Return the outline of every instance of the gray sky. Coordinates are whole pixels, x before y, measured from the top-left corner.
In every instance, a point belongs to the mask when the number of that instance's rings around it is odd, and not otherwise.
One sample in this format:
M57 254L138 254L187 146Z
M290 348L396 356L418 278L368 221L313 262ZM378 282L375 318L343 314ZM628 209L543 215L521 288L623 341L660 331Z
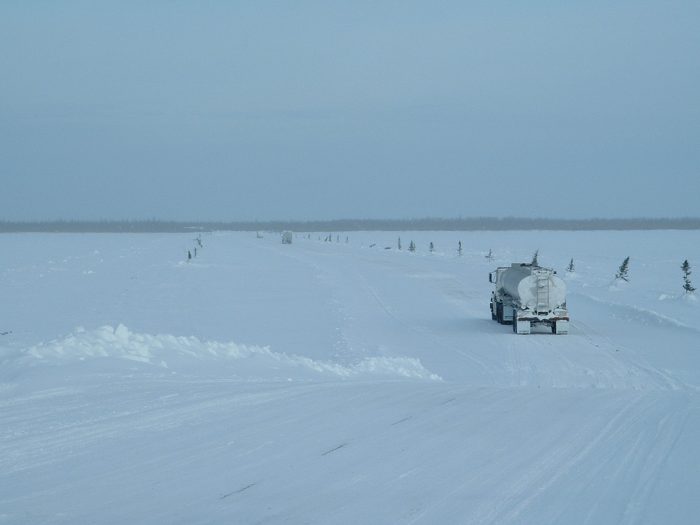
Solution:
M389 218L479 216L573 217L700 216L700 1L686 1L424 1L207 1L98 2L1 0L0 19L0 219L268 219Z

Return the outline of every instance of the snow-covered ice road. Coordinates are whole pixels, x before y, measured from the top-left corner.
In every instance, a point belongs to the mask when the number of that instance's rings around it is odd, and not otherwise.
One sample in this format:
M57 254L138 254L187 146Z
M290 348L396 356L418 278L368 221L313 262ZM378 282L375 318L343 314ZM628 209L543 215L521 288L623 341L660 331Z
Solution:
M183 262L192 235L5 235L0 281L3 297L0 346L0 523L595 523L697 523L700 510L700 354L699 303L680 294L680 261L700 261L700 232L439 232L401 233L404 250L398 252L396 232L341 233L339 243L299 234L288 247L274 234L221 233L203 236L205 246L191 263ZM567 276L572 334L519 336L490 320L488 271L497 265L529 258L539 248L541 263L561 269L574 257L578 272ZM631 255L630 285L610 283L622 258ZM415 254L405 249L411 239L419 246ZM458 239L464 244L464 255L455 253ZM491 247L497 260L483 258Z

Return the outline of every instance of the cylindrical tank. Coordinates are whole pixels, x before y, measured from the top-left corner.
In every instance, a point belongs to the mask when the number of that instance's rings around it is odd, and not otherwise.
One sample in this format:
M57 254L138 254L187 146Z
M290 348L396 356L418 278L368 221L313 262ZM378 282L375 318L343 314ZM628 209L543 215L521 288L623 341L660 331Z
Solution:
M543 310L550 311L558 307L563 306L566 300L566 286L563 280L554 274L553 270L525 265L518 265L514 264L503 272L500 279L503 290L509 295L522 307L534 310ZM541 284L543 290L539 297L547 302L547 308L538 307L538 288Z

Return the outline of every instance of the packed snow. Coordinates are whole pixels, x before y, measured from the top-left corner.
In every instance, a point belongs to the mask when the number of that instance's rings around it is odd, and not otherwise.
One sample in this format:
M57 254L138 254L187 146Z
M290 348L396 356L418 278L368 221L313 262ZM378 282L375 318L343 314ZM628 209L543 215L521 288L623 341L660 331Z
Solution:
M186 260L196 234L4 234L0 279L0 524L230 523L577 524L697 523L700 507L700 303L682 289L681 263L700 264L700 231L609 232L546 232L366 232L328 233L294 233L293 244L282 244L279 233L204 233L196 257ZM512 262L529 261L537 249L540 264L554 268L567 283L570 335L519 335L490 319L488 271ZM613 278L626 256L630 256L629 283ZM564 271L573 257L575 272Z

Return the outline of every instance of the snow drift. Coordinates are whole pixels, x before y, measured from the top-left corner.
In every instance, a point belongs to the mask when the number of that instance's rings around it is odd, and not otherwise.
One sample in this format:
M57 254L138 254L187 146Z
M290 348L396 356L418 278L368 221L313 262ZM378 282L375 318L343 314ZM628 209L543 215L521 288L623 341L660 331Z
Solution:
M121 324L116 327L105 326L89 331L79 327L67 337L35 345L21 351L19 358L24 365L35 366L39 364L64 364L71 361L86 361L104 358L120 359L152 366L173 373L186 374L196 369L198 375L225 375L236 379L257 380L304 380L328 378L355 379L384 377L398 379L441 380L439 376L430 372L423 367L419 359L407 357L368 357L353 363L344 364L335 362L315 360L308 357L272 351L269 347L244 345L231 342L203 341L195 337L186 337L167 334L145 334L133 332Z

